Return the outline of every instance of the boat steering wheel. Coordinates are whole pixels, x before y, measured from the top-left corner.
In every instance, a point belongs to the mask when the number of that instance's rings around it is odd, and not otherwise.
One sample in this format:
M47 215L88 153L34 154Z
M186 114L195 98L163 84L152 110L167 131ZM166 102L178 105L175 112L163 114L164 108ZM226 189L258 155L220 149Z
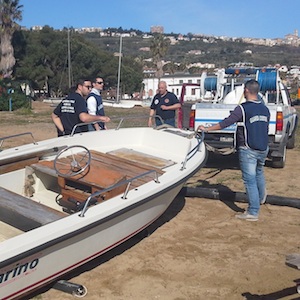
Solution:
M60 151L57 155L54 160L54 168L58 175L65 177L71 177L82 173L90 166L91 160L91 153L86 147L78 145L72 145Z

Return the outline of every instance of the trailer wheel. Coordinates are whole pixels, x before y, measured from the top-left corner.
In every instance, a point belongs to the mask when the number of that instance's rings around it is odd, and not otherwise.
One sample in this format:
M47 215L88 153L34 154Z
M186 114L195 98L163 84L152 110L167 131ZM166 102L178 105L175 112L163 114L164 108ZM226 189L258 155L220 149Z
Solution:
M85 286L81 285L80 288L79 288L71 294L74 296L78 298L82 298L86 296L87 294L87 288Z
M295 130L290 138L289 136L289 138L287 142L287 149L293 149L295 146Z

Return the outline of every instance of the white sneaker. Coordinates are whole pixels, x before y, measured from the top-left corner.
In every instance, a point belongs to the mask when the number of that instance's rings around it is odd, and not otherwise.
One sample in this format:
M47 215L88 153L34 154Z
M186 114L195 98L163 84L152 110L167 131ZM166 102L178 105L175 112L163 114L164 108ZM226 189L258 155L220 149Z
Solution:
M258 221L258 216L252 215L246 212L242 214L239 214L235 215L235 217L242 220L251 221Z

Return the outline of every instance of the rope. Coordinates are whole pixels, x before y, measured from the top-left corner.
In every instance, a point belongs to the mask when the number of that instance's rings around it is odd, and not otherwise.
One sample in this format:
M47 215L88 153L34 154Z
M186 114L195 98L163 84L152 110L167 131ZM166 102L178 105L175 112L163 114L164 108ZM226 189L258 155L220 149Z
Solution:
M234 147L230 148L223 148L219 149L207 144L208 143L205 143L207 150L215 153L225 155L229 155L235 152L236 151Z
M258 75L258 79L257 79L260 85L260 90L261 92L272 91L276 91L276 86L277 72L272 71L270 72L259 72Z

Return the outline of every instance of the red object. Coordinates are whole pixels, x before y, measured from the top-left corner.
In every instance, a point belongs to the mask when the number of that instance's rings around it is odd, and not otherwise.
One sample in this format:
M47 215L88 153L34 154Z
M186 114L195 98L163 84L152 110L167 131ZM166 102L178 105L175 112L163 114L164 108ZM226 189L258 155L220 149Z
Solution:
M281 112L277 112L276 119L276 132L284 130L283 129L283 113Z
M191 110L189 116L189 128L194 128L195 124L195 110Z
M184 97L186 89L186 86L195 86L199 87L200 85L201 84L193 83L183 83L182 86L182 88L180 96L180 100L181 108L179 108L178 115L178 120L177 125L178 123L178 128L182 129L183 125L183 117L182 106L184 102ZM190 126L191 124L191 115L190 117ZM193 126L192 127L193 129Z

